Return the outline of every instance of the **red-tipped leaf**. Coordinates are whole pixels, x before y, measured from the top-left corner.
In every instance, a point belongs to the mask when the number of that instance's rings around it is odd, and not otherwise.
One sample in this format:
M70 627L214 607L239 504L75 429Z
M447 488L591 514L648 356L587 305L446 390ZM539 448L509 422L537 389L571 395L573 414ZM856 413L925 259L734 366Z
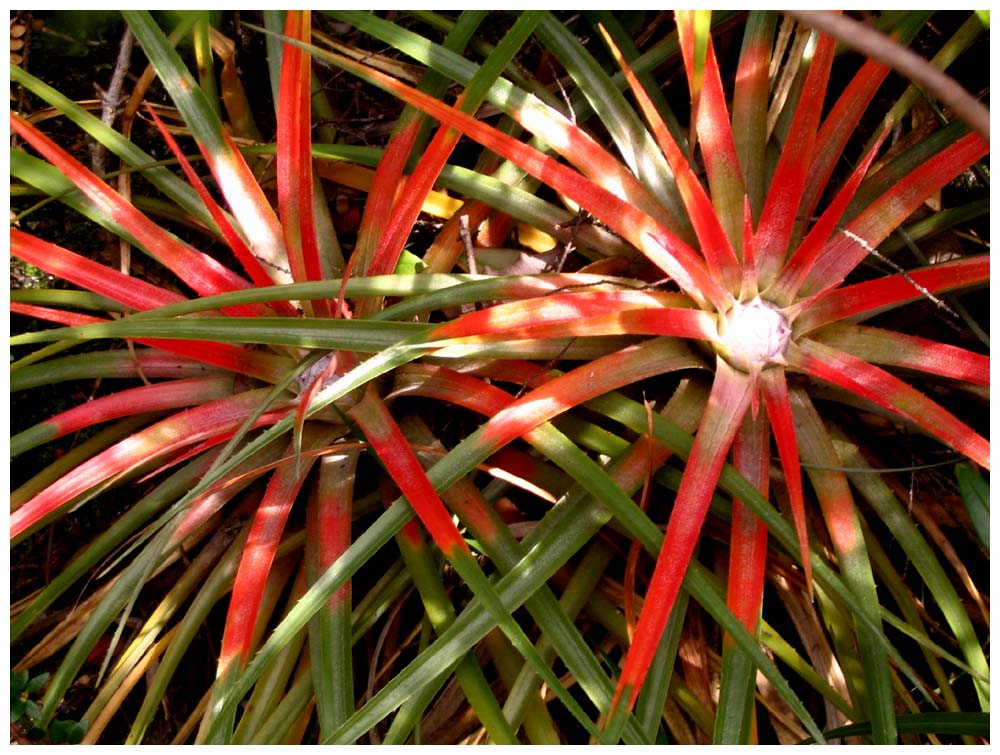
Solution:
M80 465L51 485L11 514L10 533L12 539L17 538L36 523L101 482L131 470L155 458L161 458L217 434L225 427L237 427L255 410L268 393L267 388L245 392L200 406L172 416L122 441Z
M802 295L812 295L835 288L869 253L868 248L875 248L933 193L944 186L989 152L989 143L977 134L968 134L939 152L899 181L862 211L846 228L851 234L837 234L825 246L800 289ZM862 239L866 243L860 244L854 237Z
M721 357L716 359L716 376L708 403L687 463L688 473L683 476L661 549L639 619L634 640L627 654L612 706L612 714L622 704L631 709L640 691L675 602L699 537L706 513L734 437L750 404L751 383L747 375L732 368Z
M795 112L770 186L757 230L758 258L758 278L763 289L771 283L784 261L795 224L799 216L799 206L812 158L817 131L836 43L832 38L821 34Z
M159 227L96 176L85 168L31 124L12 113L10 119L11 128L51 163L60 169L108 218L122 227L151 255L172 271L183 281L201 295L210 295L246 288L247 282L212 258L182 242Z
M802 338L789 347L786 357L790 367L847 390L906 419L987 469L990 465L989 442L940 406L903 381L879 368L815 341Z

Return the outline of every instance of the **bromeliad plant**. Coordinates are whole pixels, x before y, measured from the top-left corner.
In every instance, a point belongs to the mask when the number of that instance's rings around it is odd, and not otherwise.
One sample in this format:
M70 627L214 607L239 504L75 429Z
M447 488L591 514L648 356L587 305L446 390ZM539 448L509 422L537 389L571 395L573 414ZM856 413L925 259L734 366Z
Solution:
M229 596L214 680L177 737L205 742L320 741L417 741L456 684L491 742L565 741L564 718L599 743L685 740L728 742L756 741L766 710L774 736L799 739L853 721L876 742L895 742L909 712L988 710L988 666L972 619L937 556L871 462L882 455L853 436L844 416L880 417L942 443L987 470L990 446L978 431L903 378L942 377L961 395L986 397L989 358L977 351L866 322L909 303L953 314L950 292L989 283L988 255L970 254L908 270L889 257L888 241L934 195L988 154L988 140L958 123L888 145L918 97L908 89L875 129L861 126L890 69L871 59L827 97L840 54L835 40L764 12L748 14L732 93L715 58L709 13L676 12L676 28L643 55L612 13L587 14L590 49L555 14L517 13L493 46L477 35L490 13L416 16L445 35L442 45L370 14L337 11L329 15L428 66L415 88L402 81L411 69L332 40L304 13L264 14L273 53L277 127L274 147L239 150L205 94L148 13L124 15L195 141L228 210L223 209L166 127L160 129L188 183L47 86L15 69L13 78L68 116L167 196L200 238L223 242L239 270L166 231L17 114L11 128L39 157L12 150L16 178L66 202L164 265L196 298L120 273L13 227L12 254L83 290L15 295L13 311L72 326L16 336L15 344L54 342L13 364L13 388L77 377L135 376L148 383L89 402L13 437L13 454L107 420L120 419L13 494L11 534L16 544L131 478L159 482L14 615L11 637L18 638L97 564L103 587L80 608L87 623L65 653L42 704L48 720L98 642L110 635L112 651L90 711L93 742L151 663L159 662L127 739L141 740L213 605ZM312 142L312 60L340 68L407 103L384 150ZM324 182L345 182L369 192L354 250L344 259L323 194ZM890 530L934 601L934 630L875 536ZM658 68L673 65L686 77L685 129L656 84ZM127 621L159 573L180 575L124 643ZM408 248L416 222L451 200L432 243L416 257ZM127 338L130 349L57 358L78 341ZM982 30L974 15L938 55L943 67ZM798 676L826 705L819 725L785 677ZM887 17L896 38L908 43L927 19L913 13ZM452 159L462 135L485 148L473 172ZM457 438L441 407L456 407L483 424ZM901 235L911 247L949 222L942 212ZM852 139L867 128L872 136L846 175L835 180ZM277 213L255 177L273 154ZM420 639L395 645L404 658L380 664L378 649L409 630ZM533 39L546 49L534 80L520 73ZM425 532L462 583L449 591ZM416 620L404 616L406 586L415 585L423 608ZM761 616L769 581L785 612ZM886 626L916 641L920 656L903 653ZM955 671L967 676L970 698L960 700L950 682ZM207 19L195 15L194 39L210 38ZM722 630L720 644L706 641L707 616ZM864 272L873 259L893 267L882 277ZM118 312L111 322L66 308ZM443 100L452 81L463 88L454 106ZM726 556L714 574L698 557ZM482 115L484 103L503 117L495 127ZM900 615L879 601L885 584ZM657 560L646 580L642 549Z

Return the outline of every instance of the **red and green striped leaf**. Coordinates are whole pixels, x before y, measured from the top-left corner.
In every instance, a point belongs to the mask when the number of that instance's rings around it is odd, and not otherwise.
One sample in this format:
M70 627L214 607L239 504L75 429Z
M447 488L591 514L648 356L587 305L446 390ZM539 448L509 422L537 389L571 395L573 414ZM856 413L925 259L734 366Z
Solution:
M225 427L236 428L252 413L267 394L268 389L258 389L245 392L193 408L172 416L126 439L97 455L62 477L11 514L10 529L12 541L18 539L43 519L100 483L113 477L130 471L153 459L161 458L195 444L206 438L217 436ZM273 421L273 417L264 417L260 422Z
M800 371L849 391L912 422L926 432L988 469L990 465L989 442L951 414L908 384L881 369L845 353L808 339L799 339L794 345L790 345L786 357L790 368Z
M156 225L104 182L85 168L31 124L12 113L10 117L11 129L59 169L110 219L122 227L153 257L162 263L199 294L208 295L246 288L248 283L214 259L186 244Z
M757 230L758 278L763 289L770 285L783 264L798 216L803 189L807 181L828 80L837 42L822 34L817 44L802 92L770 186Z
M14 456L48 441L113 419L194 405L221 399L233 392L233 380L231 376L206 377L167 381L124 390L92 400L56 415L11 437L10 454Z
M937 152L920 166L895 183L892 187L866 207L847 227L850 234L864 240L864 246L847 234L837 234L826 244L801 287L801 295L811 296L835 288L870 253L867 248L875 248L933 193L944 186L989 152L989 143L977 134L968 134L949 146Z
M747 374L736 371L720 357L716 359L716 375L703 419L700 424L687 464L688 473L683 476L639 620L633 642L627 653L615 697L612 714L622 704L626 711L634 705L675 602L699 537L712 495L740 424L750 405L751 383Z

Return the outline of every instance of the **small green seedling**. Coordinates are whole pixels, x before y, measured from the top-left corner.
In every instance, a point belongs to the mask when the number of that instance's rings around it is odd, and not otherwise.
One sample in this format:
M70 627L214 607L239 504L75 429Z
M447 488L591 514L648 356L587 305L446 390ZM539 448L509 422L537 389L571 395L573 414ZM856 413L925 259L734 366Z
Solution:
M32 677L26 669L18 672L11 671L10 721L13 726L20 727L31 741L55 744L77 744L82 741L87 729L87 721L58 720L52 721L46 729L38 725L42 715L41 708L33 698L41 692L50 677L46 672Z

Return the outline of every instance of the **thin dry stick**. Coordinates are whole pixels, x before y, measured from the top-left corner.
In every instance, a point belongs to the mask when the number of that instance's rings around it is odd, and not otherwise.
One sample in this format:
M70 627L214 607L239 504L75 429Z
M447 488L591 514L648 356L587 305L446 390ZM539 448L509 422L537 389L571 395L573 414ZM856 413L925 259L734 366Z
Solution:
M107 125L112 125L119 112L123 97L122 92L126 76L129 68L134 41L134 37L130 29L126 28L120 44L118 57L114 68L112 77L107 90L102 92L98 86L102 104L102 110L101 121ZM101 142L94 142L91 146L92 169L94 173L103 177L105 173L105 161L107 150Z
M867 56L891 67L947 106L985 139L989 141L989 110L970 94L956 81L922 57L879 31L848 17L825 11L795 10L784 12L818 31L826 33Z

